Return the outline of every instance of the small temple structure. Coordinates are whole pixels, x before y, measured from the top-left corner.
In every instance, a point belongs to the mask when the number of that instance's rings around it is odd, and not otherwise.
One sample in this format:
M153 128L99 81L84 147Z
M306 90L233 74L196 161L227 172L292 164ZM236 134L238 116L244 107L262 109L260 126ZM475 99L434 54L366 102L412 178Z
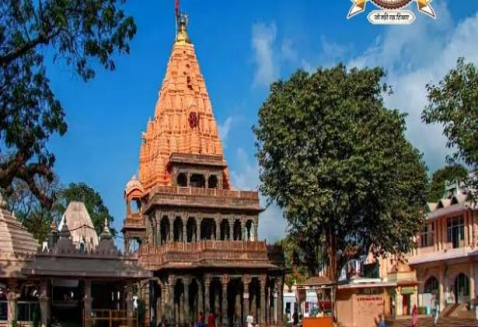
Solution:
M234 190L231 185L226 161L205 82L200 70L194 47L187 34L187 17L181 14L178 18L178 30L155 110L154 119L149 121L143 134L140 154L139 177L134 176L125 187L126 213L123 230L126 252L136 250L141 265L154 274L147 287L142 287L143 297L147 302L147 314L153 327L167 319L170 326L192 326L202 312L207 317L211 313L218 315L217 323L221 326L243 326L247 315L254 315L254 321L264 326L282 325L282 297L284 276L282 248L267 245L258 239L259 215L263 210L259 204L258 192Z
M122 255L113 242L107 221L100 236L97 235L85 206L80 202L71 202L62 218L60 231L53 222L50 240L41 250L37 241L7 209L4 200L0 203L0 326L42 326L63 325L88 327L103 324L129 326L137 326L138 317L133 308L133 297L138 281L150 278L151 274L137 264L137 259Z

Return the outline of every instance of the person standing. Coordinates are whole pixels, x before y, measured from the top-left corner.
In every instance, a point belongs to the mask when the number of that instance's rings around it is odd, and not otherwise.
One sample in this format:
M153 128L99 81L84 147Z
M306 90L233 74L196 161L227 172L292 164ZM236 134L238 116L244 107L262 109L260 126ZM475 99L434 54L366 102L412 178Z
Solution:
M435 301L434 319L433 322L434 320L434 326L436 326L439 318L440 310L439 301L437 298Z
M418 325L418 310L416 305L413 306L412 315L412 325L413 327L417 327Z
M254 320L253 316L249 313L247 317L246 318L247 327L253 327L253 324Z
M196 323L197 327L204 327L204 317L203 312L200 312L198 318L197 325Z
M207 327L216 327L216 321L217 315L213 312L211 312L208 317L207 323Z

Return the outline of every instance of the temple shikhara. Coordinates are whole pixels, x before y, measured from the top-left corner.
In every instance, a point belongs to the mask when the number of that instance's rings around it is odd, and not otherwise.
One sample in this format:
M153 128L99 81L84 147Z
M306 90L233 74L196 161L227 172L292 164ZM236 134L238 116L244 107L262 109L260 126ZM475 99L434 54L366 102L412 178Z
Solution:
M187 34L187 18L182 14L179 18L178 30L155 110L154 119L149 121L142 137L140 156L139 177L134 176L126 185L125 194L127 213L123 229L126 252L137 252L139 264L151 272L154 277L140 287L142 298L146 300L146 314L152 326L167 320L170 326L192 326L201 313L206 317L210 314L216 314L221 326L242 326L250 313L260 325L282 325L282 293L284 280L283 257L281 249L258 240L259 215L263 210L259 204L258 192L234 190L231 184L228 169L206 85L200 70L194 47Z

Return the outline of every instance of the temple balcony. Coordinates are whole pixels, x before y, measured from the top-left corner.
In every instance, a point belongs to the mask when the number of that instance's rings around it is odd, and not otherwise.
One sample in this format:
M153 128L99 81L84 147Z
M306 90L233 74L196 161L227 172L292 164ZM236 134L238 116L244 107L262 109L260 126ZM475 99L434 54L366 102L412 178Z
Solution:
M166 243L160 246L143 245L139 251L139 260L142 266L150 270L155 270L171 268L181 268L190 269L203 267L246 268L264 268L275 269L279 266L283 266L283 256L279 256L279 248L275 246L268 246L264 241L224 241L206 240L194 243L176 242Z
M141 212L137 212L135 213L130 213L126 219L124 221L124 228L133 229L145 229L144 220Z
M220 208L229 209L242 209L258 211L264 211L259 204L259 199L258 192L252 191L236 191L221 189L214 189L190 187L181 187L159 186L154 188L149 192L150 198L147 205L143 208L143 212L147 214L151 207L164 205L171 206L184 206L202 208L211 208L216 209Z

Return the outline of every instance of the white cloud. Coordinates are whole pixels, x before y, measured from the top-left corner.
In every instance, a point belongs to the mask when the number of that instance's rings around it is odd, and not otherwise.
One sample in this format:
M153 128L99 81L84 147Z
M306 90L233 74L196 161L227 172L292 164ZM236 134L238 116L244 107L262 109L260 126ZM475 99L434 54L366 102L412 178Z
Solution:
M435 6L439 19L435 21L424 16L420 16L413 25L405 27L389 27L383 35L375 40L373 44L361 55L350 61L349 67L383 66L388 73L387 83L393 86L394 94L385 98L386 105L391 108L396 108L408 114L407 121L407 135L412 142L416 146L424 153L426 161L431 171L444 165L445 156L451 152L446 147L446 140L442 133L442 126L428 126L421 121L421 114L427 102L425 87L427 83L438 83L449 70L455 66L458 58L463 56L468 61L478 64L478 43L476 39L478 32L478 13L454 25L448 9L443 2Z
M280 70L274 59L273 49L273 45L276 39L277 31L275 23L268 24L260 23L253 24L252 33L252 45L254 52L254 61L257 66L257 69L254 76L254 86L267 86L273 82L280 74Z
M267 242L272 243L285 237L287 227L287 223L283 217L281 209L277 205L272 204L260 215L259 224L259 238L268 240ZM259 167L256 161L252 164L250 163L248 155L242 148L238 148L236 155L238 164L241 169L240 171L231 171L231 179L234 187L241 190L258 190L259 184ZM266 207L266 198L261 195L260 198L260 202L261 206Z
M230 116L221 124L218 125L218 129L220 138L222 142L223 147L226 148L227 148L227 142L230 131L233 121L233 117Z

